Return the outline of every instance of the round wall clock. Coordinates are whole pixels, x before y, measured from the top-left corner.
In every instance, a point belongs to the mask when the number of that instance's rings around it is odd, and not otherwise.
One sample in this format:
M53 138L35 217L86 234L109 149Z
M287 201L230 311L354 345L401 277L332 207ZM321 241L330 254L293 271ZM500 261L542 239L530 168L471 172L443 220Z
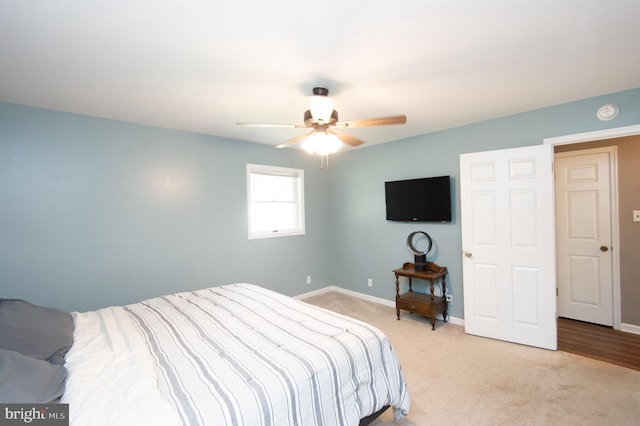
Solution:
M598 119L605 121L611 120L617 116L619 112L618 106L613 104L605 104L598 109L597 114Z

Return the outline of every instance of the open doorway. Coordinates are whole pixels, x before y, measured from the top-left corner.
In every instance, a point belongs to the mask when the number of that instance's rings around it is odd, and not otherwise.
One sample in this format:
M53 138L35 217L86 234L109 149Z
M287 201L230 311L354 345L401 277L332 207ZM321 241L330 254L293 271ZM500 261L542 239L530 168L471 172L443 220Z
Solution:
M640 298L640 289L636 289L634 277L640 272L640 266L634 256L640 246L640 223L632 223L632 211L639 209L638 202L638 181L640 181L640 170L637 166L640 156L640 125L546 139L544 144L553 144L556 153L561 153L605 147L616 147L618 154L617 176L618 186L616 191L618 212L616 218L618 223L612 227L612 241L610 247L612 251L613 285L613 328L619 330L640 334L640 313L636 313L637 302Z

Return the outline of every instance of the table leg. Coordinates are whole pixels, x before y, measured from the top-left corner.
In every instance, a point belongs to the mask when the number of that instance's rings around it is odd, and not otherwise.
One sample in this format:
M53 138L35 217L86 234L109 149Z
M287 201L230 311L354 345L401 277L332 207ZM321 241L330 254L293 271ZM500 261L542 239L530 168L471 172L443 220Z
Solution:
M442 293L444 300L444 307L443 318L444 322L448 322L448 307L446 291L446 275L444 275L441 282L442 286Z
M434 286L434 280L430 279L432 280L429 280L430 284L430 293L431 303L433 307L434 311L432 316L431 318L432 330L435 330L435 305Z
M397 320L401 319L400 318L400 309L398 308L398 304L397 299L399 296L399 277L396 273L395 278L396 276L396 283L395 281L396 287L396 302Z

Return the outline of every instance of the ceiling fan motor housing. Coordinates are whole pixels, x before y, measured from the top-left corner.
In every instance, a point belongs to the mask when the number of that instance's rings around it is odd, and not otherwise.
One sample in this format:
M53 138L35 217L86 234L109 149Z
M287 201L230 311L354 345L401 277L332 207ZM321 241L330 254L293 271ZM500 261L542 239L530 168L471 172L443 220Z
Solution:
M318 124L314 120L310 110L306 110L304 113L304 122L307 127L313 127L314 124ZM321 123L323 124L332 125L338 122L338 114L336 110L333 110L330 118L328 122L326 123Z
M314 87L312 91L313 95L322 96L328 96L329 91L327 88L323 87Z

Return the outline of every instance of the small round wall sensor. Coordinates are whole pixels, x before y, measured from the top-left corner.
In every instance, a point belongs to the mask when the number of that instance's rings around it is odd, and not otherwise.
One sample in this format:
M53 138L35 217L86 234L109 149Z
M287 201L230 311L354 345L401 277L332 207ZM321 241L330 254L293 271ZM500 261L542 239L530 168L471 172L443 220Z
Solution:
M612 119L616 117L619 113L619 109L617 105L611 104L605 104L598 109L597 114L598 119L602 121L607 121Z

